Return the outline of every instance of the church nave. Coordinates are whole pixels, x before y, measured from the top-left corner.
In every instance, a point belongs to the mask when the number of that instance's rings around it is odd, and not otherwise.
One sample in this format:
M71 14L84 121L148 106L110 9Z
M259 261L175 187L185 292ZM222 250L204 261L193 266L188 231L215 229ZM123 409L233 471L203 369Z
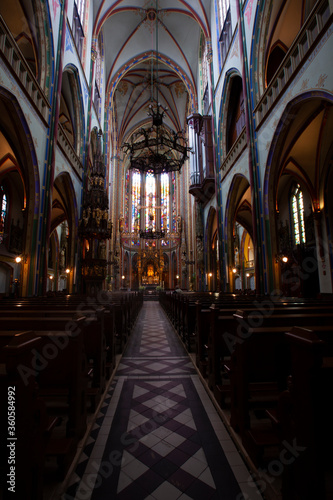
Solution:
M158 302L144 302L126 349L108 389L74 471L67 480L67 488L61 500L83 499L102 500L109 498L128 499L211 499L240 500L244 498L261 499L251 476L203 385L190 358L181 344L172 326ZM58 494L54 494L51 500L56 500Z

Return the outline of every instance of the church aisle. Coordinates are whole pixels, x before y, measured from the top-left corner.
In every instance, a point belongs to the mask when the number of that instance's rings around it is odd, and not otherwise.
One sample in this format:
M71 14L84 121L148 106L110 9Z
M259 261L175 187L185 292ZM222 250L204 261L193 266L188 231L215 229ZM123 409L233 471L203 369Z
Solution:
M262 498L255 488L250 475L203 386L192 363L174 331L161 306L156 302L145 302L137 320L135 327L102 406L80 459L68 485L66 493L62 495L62 500L103 500L116 498L120 500L142 499L157 500L189 499L258 500Z

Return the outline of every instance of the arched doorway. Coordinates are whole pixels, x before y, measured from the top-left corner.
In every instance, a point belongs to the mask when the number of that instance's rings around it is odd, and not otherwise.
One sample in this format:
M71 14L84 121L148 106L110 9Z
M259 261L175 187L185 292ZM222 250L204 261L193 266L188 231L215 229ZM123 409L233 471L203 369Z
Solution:
M13 279L19 280L19 294L25 296L34 293L36 282L35 270L37 241L37 225L36 220L39 213L39 178L37 164L37 158L28 126L16 98L5 89L0 87L0 186L2 211L0 253L0 261L6 262L13 268ZM19 264L14 261L18 256L22 259ZM5 215L3 211L5 202Z
M218 235L217 214L215 209L211 208L208 216L207 223L207 261L207 274L206 278L207 288L208 291L219 291L220 287L219 278L219 268L218 257L219 253L218 248Z
M329 180L330 163L332 156L332 140L329 131L333 121L333 107L330 101L331 97L311 92L297 97L287 107L278 125L276 134L268 159L265 183L265 201L267 224L271 233L271 247L268 254L268 261L271 265L271 283L274 282L274 289L281 289L284 294L311 297L316 296L319 292L332 294L332 280L329 235L331 231L331 221L326 215L330 210L327 200L325 181Z
M251 191L249 181L242 175L239 174L234 176L233 180L229 189L226 217L226 235L228 242L227 251L226 276L228 276L228 290L234 292L242 292L249 289L255 290L255 269L253 239L252 211L251 204ZM250 281L251 286L248 285Z
M48 251L48 262L47 285L48 290L73 292L77 283L77 232L78 220L76 199L73 185L69 173L63 173L55 178L53 189L52 198L51 227Z

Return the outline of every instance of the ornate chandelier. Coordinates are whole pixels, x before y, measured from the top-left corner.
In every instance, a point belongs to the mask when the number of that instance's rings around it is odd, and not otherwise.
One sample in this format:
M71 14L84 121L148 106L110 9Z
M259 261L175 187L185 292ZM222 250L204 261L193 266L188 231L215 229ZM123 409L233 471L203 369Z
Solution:
M163 107L158 100L158 61L159 57L158 48L158 3L156 0L156 10L155 14L156 24L156 49L155 58L152 53L151 64L151 94L148 115L152 117L152 126L145 128L143 127L131 136L131 142L127 142L123 143L122 148L127 156L129 154L130 168L138 170L145 173L150 172L157 174L176 171L180 171L185 161L188 157L188 152L191 148L187 147L184 132L171 130L163 124L163 119L168 109ZM154 79L154 58L156 61L156 76ZM154 89L155 88L156 96L154 100Z
M127 155L129 153L130 165L130 169L136 169L142 172L152 172L156 174L180 170L188 156L187 154L190 148L186 146L186 140L183 135L182 131L175 132L166 128L163 124L163 119L166 110L159 103L154 108L151 103L149 107L149 114L152 118L152 127L146 128L141 128L140 131L133 135L131 143L124 143L122 147Z
M149 240L154 239L162 239L165 237L165 233L164 231L146 230L141 230L140 233L140 238Z

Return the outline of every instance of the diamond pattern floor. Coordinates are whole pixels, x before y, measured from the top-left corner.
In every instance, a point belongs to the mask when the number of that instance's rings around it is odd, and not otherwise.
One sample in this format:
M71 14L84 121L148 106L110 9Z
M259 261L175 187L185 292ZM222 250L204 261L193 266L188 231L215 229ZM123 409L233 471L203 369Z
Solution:
M155 302L145 302L139 316L125 352L93 428L65 494L62 500L104 500L116 498L120 500L158 500L189 499L258 500L262 499L200 381L193 365L159 304Z

